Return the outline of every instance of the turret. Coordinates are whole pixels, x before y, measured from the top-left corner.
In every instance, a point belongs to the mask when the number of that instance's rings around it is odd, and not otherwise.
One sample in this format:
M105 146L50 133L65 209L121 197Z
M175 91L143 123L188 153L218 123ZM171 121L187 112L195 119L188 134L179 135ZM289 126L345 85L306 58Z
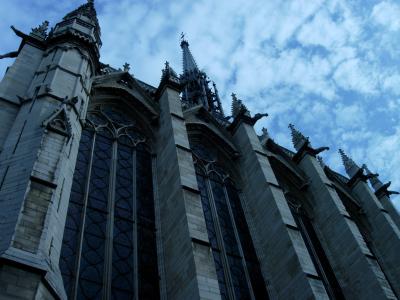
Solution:
M53 42L67 38L70 42L72 37L74 41L78 41L87 45L92 49L98 60L99 56L99 49L102 44L100 36L101 36L100 28L93 0L88 0L87 3L80 6L66 15L64 17L51 31L49 35L49 42Z
M0 112L0 120L4 121L4 128L0 129L0 144L4 146L0 154L0 176L1 180L0 193L0 230L2 237L0 244L0 258L10 260L9 267L13 270L0 269L0 277L6 279L0 283L0 290L5 290L4 285L13 290L12 298L46 298L51 293L62 299L66 298L58 265L69 199L80 139L90 95L92 80L98 69L99 64L100 30L93 1L89 1L68 14L47 34L48 22L44 22L28 35L12 27L14 31L22 40L16 59L0 85L0 103L10 106ZM18 265L22 265L19 270L20 276L30 281L29 287L14 286L12 277L8 276Z

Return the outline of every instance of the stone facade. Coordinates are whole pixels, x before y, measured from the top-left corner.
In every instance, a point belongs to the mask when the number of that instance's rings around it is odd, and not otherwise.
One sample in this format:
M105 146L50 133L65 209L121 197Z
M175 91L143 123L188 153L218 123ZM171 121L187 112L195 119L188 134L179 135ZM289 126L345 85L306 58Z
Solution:
M115 69L99 61L100 32L93 1L89 1L69 14L48 33L46 22L28 35L12 28L22 40L15 59L0 84L0 299L87 299L79 286L86 227L79 224L76 233L76 260L72 265L74 279L71 289L67 288L67 273L60 261L66 254L67 227L71 228L70 216L76 191L74 185L83 151L81 146L84 132L100 132L103 124L90 131L96 122L88 117L88 111L98 111L100 107L113 107L112 111L121 111L140 128L150 149L151 161L147 171L152 176L151 195L155 242L153 257L156 265L157 297L161 299L379 299L397 299L400 295L400 239L399 216L390 201L390 191L365 167L359 167L342 152L343 158L349 177L338 174L316 158L327 147L313 148L309 140L291 125L295 153L273 142L265 129L262 136L257 136L253 126L263 114L252 115L234 94L232 116L225 117L216 88L209 88L205 73L199 70L189 48L189 43L182 38L184 69L180 78L167 62L157 88L136 79L129 72L129 68ZM108 138L112 143L107 198L106 226L104 230L104 245L112 245L105 249L98 298L117 298L115 293L113 244L117 239L112 222L118 217L116 202L118 191L118 138L130 135L129 126L116 122L115 133L125 129L127 133ZM132 288L121 287L123 294L132 289L130 298L145 299L146 276L141 274L142 241L138 238L140 221L133 219L133 276ZM94 137L88 153L88 171L84 175L82 217L90 216L90 199L94 194L90 177L96 141ZM133 166L142 163L136 159L137 146L145 140L141 139L128 149L134 149ZM132 198L138 197L140 177L133 185ZM134 207L134 216L139 216L141 207Z

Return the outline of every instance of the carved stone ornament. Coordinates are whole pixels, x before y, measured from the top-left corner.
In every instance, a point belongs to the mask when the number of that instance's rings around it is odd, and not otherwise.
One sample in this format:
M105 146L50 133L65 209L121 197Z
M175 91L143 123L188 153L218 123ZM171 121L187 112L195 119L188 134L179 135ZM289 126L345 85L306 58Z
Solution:
M38 37L46 38L47 36L47 32L49 24L50 23L46 20L40 25L38 27L32 28L31 35L40 36Z
M61 105L52 115L50 115L48 119L43 122L43 126L47 129L55 132L65 136L69 139L72 135L72 127L68 116L67 109L67 103L72 102L65 100Z

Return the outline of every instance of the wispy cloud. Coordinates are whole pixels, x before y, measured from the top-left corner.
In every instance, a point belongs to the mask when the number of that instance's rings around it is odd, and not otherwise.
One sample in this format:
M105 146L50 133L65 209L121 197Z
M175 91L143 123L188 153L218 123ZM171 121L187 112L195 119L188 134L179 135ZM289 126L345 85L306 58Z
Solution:
M310 138L314 145L329 145L333 150L325 154L326 161L335 169L344 172L335 149L342 147L360 164L367 163L372 170L380 173L382 180L392 180L394 189L400 190L400 156L396 154L400 148L399 108L400 102L400 4L394 1L344 0L265 1L223 0L218 1L162 0L123 0L119 1L95 0L102 29L103 47L101 51L102 61L120 68L124 62L129 62L135 76L154 85L158 84L164 60L168 60L175 69L181 69L181 55L179 45L179 32L184 31L189 40L191 49L198 63L217 84L222 98L225 111L230 111L230 94L234 90L253 112L267 111L271 116L259 122L256 129L266 126L276 141L291 148L288 123L294 123ZM18 40L7 28L12 24L26 31L40 23L43 18L49 19L53 25L67 12L83 2L76 0L56 3L49 0L17 0L4 3L0 15L0 27L3 39L0 49L1 54L18 48ZM0 60L0 73L3 73L10 60ZM400 208L399 199L394 198Z

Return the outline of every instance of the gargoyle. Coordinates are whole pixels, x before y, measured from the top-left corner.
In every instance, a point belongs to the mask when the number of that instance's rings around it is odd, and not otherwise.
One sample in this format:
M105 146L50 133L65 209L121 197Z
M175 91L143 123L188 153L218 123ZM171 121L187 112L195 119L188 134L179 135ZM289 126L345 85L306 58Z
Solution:
M10 52L3 55L0 55L0 59L7 58L14 58L18 56L18 51L12 51L14 52Z
M323 146L325 147L321 147L314 149L313 148L313 153L314 155L318 155L320 153L324 151L326 151L330 149L329 147Z
M254 121L254 124L259 120L264 117L267 117L268 115L268 113L259 113L255 114L251 119L253 123Z

